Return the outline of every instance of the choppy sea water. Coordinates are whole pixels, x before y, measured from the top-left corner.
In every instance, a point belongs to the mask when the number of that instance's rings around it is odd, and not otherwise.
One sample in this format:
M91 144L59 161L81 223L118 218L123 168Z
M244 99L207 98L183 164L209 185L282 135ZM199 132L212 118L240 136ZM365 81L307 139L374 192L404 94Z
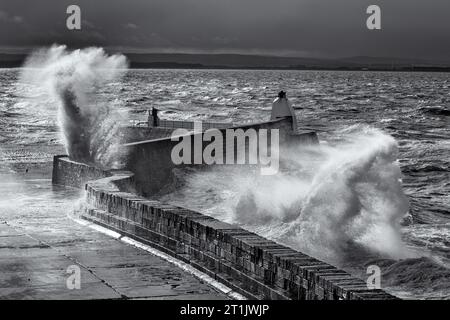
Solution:
M280 176L256 181L250 175L228 168L180 173L181 188L173 193L161 196L163 200L199 210L223 220L239 224L262 235L289 245L363 276L367 265L376 264L383 270L382 286L389 291L402 297L431 298L450 298L450 159L450 74L431 73L207 70L130 70L122 80L99 88L98 99L124 110L134 119L143 119L152 105L162 111L161 117L167 119L251 122L268 119L272 100L280 89L285 90L297 111L300 128L318 131L322 147L317 150L294 150ZM12 172L25 169L27 163L48 162L62 141L57 124L55 103L36 88L19 80L20 69L0 69L0 154L2 170ZM405 204L401 191L395 187L396 169L390 158L398 156L403 191L407 198L407 213L399 226L395 221ZM310 172L318 170L324 175L322 180L330 179L327 185ZM345 206L349 203L357 203L357 208ZM402 239L396 239L397 227ZM246 218L243 212L252 212Z

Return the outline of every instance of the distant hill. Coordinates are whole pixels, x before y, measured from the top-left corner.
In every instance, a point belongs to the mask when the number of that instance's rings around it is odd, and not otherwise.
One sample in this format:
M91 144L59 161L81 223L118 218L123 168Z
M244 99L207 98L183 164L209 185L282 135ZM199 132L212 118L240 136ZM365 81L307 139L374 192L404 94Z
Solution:
M133 53L125 53L130 62L130 68L170 68L177 69L181 68L196 69L209 69L213 68L226 69L267 69L298 70L369 70L392 71L439 71L450 72L450 63L436 62L422 60L384 57L369 57L361 56L336 59L321 59L294 57L286 57L255 55L231 54L163 54L151 53L147 54ZM26 58L25 54L0 54L0 67L18 67L22 66Z
M305 58L278 57L270 56L251 55L229 54L126 54L132 64L135 63L150 63L173 62L181 64L190 64L201 65L205 67L238 68L288 68L300 65L318 66L321 65L330 65L329 61L325 60Z
M431 61L422 59L418 59L391 57L378 57L358 56L353 57L344 58L337 60L343 63L348 63L363 66L363 65L371 67L376 66L390 66L391 68L411 66L415 66L419 67L421 66L436 67L450 67L450 62L436 61Z

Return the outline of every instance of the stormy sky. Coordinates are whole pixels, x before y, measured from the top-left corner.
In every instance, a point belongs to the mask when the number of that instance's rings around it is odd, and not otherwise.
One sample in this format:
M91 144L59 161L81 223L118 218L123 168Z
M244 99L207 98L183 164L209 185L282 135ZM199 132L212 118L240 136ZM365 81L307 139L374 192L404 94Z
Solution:
M0 0L0 52L26 51L32 48L58 43L73 47L100 46L124 52L185 52L269 54L274 55L332 58L352 56L377 56L450 61L450 0L444 0L31 0ZM80 5L82 12L82 31L69 31L66 27L66 8L71 4ZM366 8L372 4L380 5L382 12L382 30L368 30L366 26Z

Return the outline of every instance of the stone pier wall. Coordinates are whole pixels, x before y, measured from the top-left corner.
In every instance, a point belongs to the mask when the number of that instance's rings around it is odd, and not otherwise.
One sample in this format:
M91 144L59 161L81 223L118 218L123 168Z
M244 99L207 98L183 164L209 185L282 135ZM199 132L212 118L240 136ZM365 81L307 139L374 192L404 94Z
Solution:
M97 170L87 170L86 165L74 163L65 158L55 157L55 173L59 183L64 183L65 178L69 179L66 183L73 185L83 180L89 180L85 185L87 203L83 214L84 218L157 248L183 261L208 274L222 283L251 299L293 299L297 300L310 299L350 300L367 299L396 299L382 290L369 290L364 282L337 268L297 251L264 238L237 226L225 223L197 212L149 200L132 193L123 192L121 186L126 185L133 177L133 173L116 171L108 176L92 181L91 174ZM74 180L66 170L74 170L82 175L86 173L89 177L79 177Z
M126 169L135 173L135 189L140 195L147 196L152 196L160 191L167 185L173 183L173 170L176 166L171 159L171 154L173 149L180 141L173 141L169 138L163 138L136 142L126 144L128 158ZM318 139L315 132L304 132L294 135L291 134L292 130L292 124L290 119L284 118L282 119L246 125L241 125L231 129L243 129L241 130L253 129L257 130L264 129L279 129L280 145L286 145L296 143L318 143ZM224 129L217 129L222 133L223 139L223 153L225 158L227 153L234 151L235 159L239 153L238 149L248 156L248 148L249 144L247 138L244 145L227 143L227 136ZM191 145L195 144L194 140L201 141L202 145L202 152L210 142L203 142L203 133L192 134L187 136L191 141ZM192 149L191 160L192 164L194 161L194 153ZM227 148L230 145L234 145L234 150ZM268 141L270 141L270 130L268 133ZM179 168L187 165L178 165Z
M143 141L157 139L161 138L170 137L173 130L172 128L154 127L149 127L129 126L121 127L120 134L123 135L124 141L129 142Z
M54 157L53 163L52 182L53 184L57 184L79 188L83 188L86 182L90 180L95 180L109 176L111 176L111 173L89 165L76 162L69 160L68 156L64 155L58 155Z

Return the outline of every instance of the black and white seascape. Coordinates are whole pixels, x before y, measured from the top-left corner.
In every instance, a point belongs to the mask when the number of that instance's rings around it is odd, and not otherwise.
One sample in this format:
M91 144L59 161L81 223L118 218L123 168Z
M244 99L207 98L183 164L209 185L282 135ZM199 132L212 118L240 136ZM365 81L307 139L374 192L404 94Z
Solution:
M96 164L103 168L120 168L126 155L121 151L120 126L146 122L150 108L158 108L160 119L187 121L250 123L269 120L273 102L279 91L284 90L295 111L298 129L316 131L320 141L318 145L293 147L280 154L280 169L276 175L258 176L241 166L215 166L204 168L175 169L176 179L151 199L191 209L239 226L340 268L359 278L366 279L369 265L380 267L382 289L395 296L408 299L450 299L450 48L444 39L450 37L450 25L440 12L450 8L448 3L419 1L407 10L380 0L381 28L369 29L367 5L343 0L344 13L334 2L319 8L310 1L285 1L281 4L263 0L249 17L247 5L192 4L192 16L171 2L155 1L130 3L130 12L120 14L114 0L101 11L80 0L81 30L69 30L65 20L75 11L66 12L67 6L47 4L49 16L60 19L52 25L37 8L37 14L28 16L11 1L0 7L0 80L0 223L15 225L27 224L51 213L51 217L66 216L79 205L83 191L51 185L52 156L67 153L79 161ZM422 9L424 24L404 27ZM40 25L42 31L30 32L32 25ZM334 10L335 14L326 19L323 13ZM152 19L139 15L145 8ZM4 290L0 281L0 299ZM42 227L51 232L52 225Z

